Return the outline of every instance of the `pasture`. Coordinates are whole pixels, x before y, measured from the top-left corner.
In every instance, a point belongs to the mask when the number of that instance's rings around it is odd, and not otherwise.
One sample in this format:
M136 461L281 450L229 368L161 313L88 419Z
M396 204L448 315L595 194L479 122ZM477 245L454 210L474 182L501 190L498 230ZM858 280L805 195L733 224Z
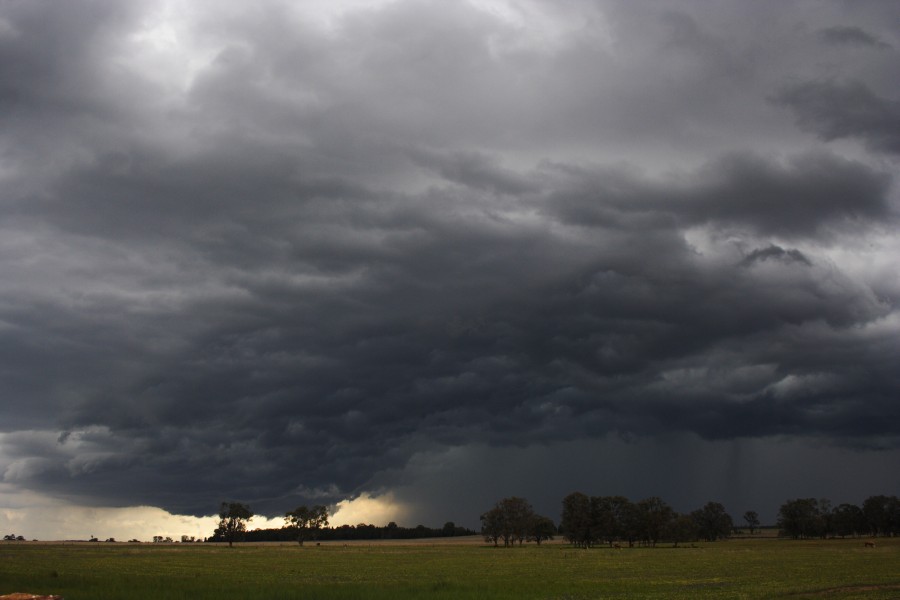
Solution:
M862 539L797 541L764 538L732 540L686 547L574 549L562 543L506 549L487 546L479 541L400 543L311 544L305 546L268 544L227 546L203 544L63 544L20 542L0 544L0 594L21 591L63 595L67 600L248 599L464 598L557 599L619 598L752 599L774 598L803 599L900 598L900 539L878 539L876 548L866 548Z

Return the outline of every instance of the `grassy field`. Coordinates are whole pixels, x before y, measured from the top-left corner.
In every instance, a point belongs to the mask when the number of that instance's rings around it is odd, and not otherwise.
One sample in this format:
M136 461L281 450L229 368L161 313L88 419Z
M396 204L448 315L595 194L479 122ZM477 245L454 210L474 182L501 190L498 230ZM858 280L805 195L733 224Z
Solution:
M793 541L768 539L736 539L724 542L699 544L694 548L575 549L562 544L505 549L485 546L480 543L352 544L236 546L232 549L215 545L42 544L25 542L0 544L0 594L20 591L60 594L68 600L188 599L399 598L528 598L565 599L598 598L704 598L877 599L900 598L900 540L877 539L877 549L864 548L862 540Z

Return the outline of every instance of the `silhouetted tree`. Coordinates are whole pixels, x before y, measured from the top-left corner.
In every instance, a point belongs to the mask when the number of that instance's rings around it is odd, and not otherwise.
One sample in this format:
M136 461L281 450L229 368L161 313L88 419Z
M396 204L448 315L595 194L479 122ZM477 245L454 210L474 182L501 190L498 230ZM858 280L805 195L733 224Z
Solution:
M670 522L675 516L674 510L659 497L651 497L637 502L638 515L640 522L641 537L653 546L661 539Z
M284 517L285 523L285 527L296 530L298 544L302 546L306 539L314 539L316 535L322 527L328 527L328 515L326 507L321 505L316 505L310 508L304 505L298 507L292 511L287 512Z
M543 540L552 540L556 532L556 528L552 520L547 517L536 514L532 516L528 536L528 541L535 541L539 546Z
M693 518L697 526L697 531L700 537L707 541L715 541L719 539L727 538L730 534L734 526L731 518L726 512L724 507L721 503L713 502L708 502L705 506L691 513L691 517Z
M698 528L697 523L694 517L690 515L676 515L669 523L664 533L664 537L672 541L674 546L677 547L679 543L696 540L698 536Z
M864 514L871 534L884 536L900 534L900 500L895 496L878 495L867 498L863 503L862 510Z
M743 516L743 518L747 524L751 535L760 527L760 522L757 511L746 511Z
M836 507L832 512L832 522L834 530L834 534L841 537L852 536L858 536L867 531L867 524L864 513L861 508L855 505L845 503Z
M482 524L481 531L486 542L492 542L496 548L505 528L504 516L499 506L496 506L485 513L481 515L480 519Z
M246 531L246 521L252 518L253 514L248 506L244 504L236 502L222 502L219 513L220 520L219 525L217 530L228 543L231 548L235 540L239 535Z
M580 492L573 492L564 498L560 525L564 536L570 543L576 546L587 548L592 544L593 538L591 530L592 521L591 498Z
M637 533L633 532L629 537L629 529L634 529L636 522L635 505L622 496L591 497L591 535L595 543L605 541L611 544L616 540L627 539L632 543Z
M548 538L536 528L536 519L541 518L534 511L532 507L525 499L517 497L509 497L501 500L491 509L481 516L482 526L482 534L486 541L493 542L495 547L502 538L505 547L513 546L517 541L521 545L524 541L533 539L539 542ZM534 538L537 530L539 539ZM553 527L551 520L549 527Z
M819 506L819 501L814 498L788 500L780 507L777 525L783 533L796 539L822 536L824 531L824 525Z

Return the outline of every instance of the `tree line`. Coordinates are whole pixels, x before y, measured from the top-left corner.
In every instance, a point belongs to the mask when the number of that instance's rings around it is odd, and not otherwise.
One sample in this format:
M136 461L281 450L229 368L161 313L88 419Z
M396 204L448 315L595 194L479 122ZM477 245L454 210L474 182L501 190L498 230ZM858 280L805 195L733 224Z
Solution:
M777 524L782 534L796 539L810 538L876 536L900 536L900 499L896 496L877 495L868 497L860 506L844 503L834 507L828 499L805 498L789 500L780 507Z
M682 542L702 540L714 541L728 537L734 528L734 522L721 503L709 502L702 507L687 514L679 514L659 497L651 497L634 502L623 496L588 496L579 492L574 492L563 499L562 515L560 527L567 540L574 545L586 548L600 544L626 543L630 546L639 545L655 546L659 541L671 541L676 545ZM756 513L749 511L744 517L750 527L757 527L759 522Z
M510 497L502 500L480 517L482 525L480 530L486 541L491 542L497 547L501 539L505 548L517 544L521 545L524 541L535 541L538 545L545 540L552 539L556 531L556 527L550 518L537 514L532 507L524 498Z
M230 547L234 541L262 542L267 541L296 541L301 545L308 540L328 541L337 540L423 539L425 538L476 535L475 531L447 522L440 528L431 528L420 525L413 527L402 527L393 522L381 527L370 524L346 525L335 527L329 527L327 510L325 506L319 505L308 507L304 505L284 514L285 525L280 528L255 529L247 532L246 523L254 515L248 505L236 502L223 502L219 513L220 521L212 536L207 538L207 542L228 542Z
M599 545L655 546L662 541L675 544L702 540L711 542L729 537L737 527L721 503L711 501L689 513L679 513L659 497L650 497L634 502L623 496L589 496L580 492L574 492L563 498L561 517L558 527L549 517L537 514L527 499L517 497L504 498L480 516L481 534L487 542L508 547L530 542L540 543L560 535L574 546L588 548ZM447 522L442 528L431 528L420 525L412 528L402 527L393 522L381 527L370 524L329 526L326 506L301 506L284 514L285 525L280 528L246 530L246 522L254 515L247 504L222 502L218 526L207 542L259 541L296 541L301 545L307 540L347 540L412 539L474 535L475 531ZM867 498L861 506L846 503L833 507L828 499L805 498L788 500L780 507L777 524L781 535L796 538L900 535L900 500L895 496L878 495ZM760 527L758 512L745 511L743 520L751 534Z
M679 514L660 498L654 496L634 503L623 496L588 496L577 491L563 498L561 520L558 528L549 517L538 515L525 499L517 497L505 498L481 516L482 532L485 541L508 547L528 541L533 541L539 544L559 533L571 544L585 548L603 544L614 545L622 542L632 546L636 544L655 546L661 539L676 543L701 539L713 541L729 536L734 528L733 521L720 503L710 502L703 507L685 515ZM751 510L744 515L749 527L759 527L758 515Z

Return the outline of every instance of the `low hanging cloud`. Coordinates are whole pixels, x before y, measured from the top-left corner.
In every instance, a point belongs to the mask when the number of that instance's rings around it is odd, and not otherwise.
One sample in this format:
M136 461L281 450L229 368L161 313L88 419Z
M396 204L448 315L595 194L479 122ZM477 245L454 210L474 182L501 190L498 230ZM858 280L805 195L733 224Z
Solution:
M827 44L872 47L880 49L888 49L892 46L882 41L876 36L868 32L861 28L853 26L834 26L821 29L818 33L821 40Z
M844 138L858 138L875 151L893 154L900 153L900 100L878 96L864 83L855 80L842 83L830 81L810 81L788 85L773 97L773 101L791 108L797 117L799 126L828 140Z
M777 438L817 440L848 452L891 452L898 447L897 381L896 182L890 163L895 102L847 68L834 80L823 79L815 60L821 42L792 37L805 13L790 14L763 45L752 32L770 27L768 18L735 27L738 2L701 13L688 3L665 9L608 1L590 9L573 3L439 2L409 0L322 12L272 0L250 9L237 2L161 9L153 3L84 2L49 11L42 3L10 2L0 10L3 198L0 208L0 383L0 472L7 486L88 506L157 506L173 513L208 516L224 498L249 502L257 512L276 516L303 502L439 517L414 503L429 470L523 448L563 457L599 441L689 439L703 445ZM446 503L479 515L484 499L462 489ZM840 10L831 7L806 26L815 31L832 26ZM858 26L881 22L890 8L868 7ZM873 62L870 75L897 73L893 63ZM845 138L864 142L851 152L830 141Z
M743 266L749 266L755 263L773 260L780 261L784 263L797 263L811 267L812 263L803 253L796 249L785 249L775 245L767 246L769 247L756 249L749 253L740 263Z

